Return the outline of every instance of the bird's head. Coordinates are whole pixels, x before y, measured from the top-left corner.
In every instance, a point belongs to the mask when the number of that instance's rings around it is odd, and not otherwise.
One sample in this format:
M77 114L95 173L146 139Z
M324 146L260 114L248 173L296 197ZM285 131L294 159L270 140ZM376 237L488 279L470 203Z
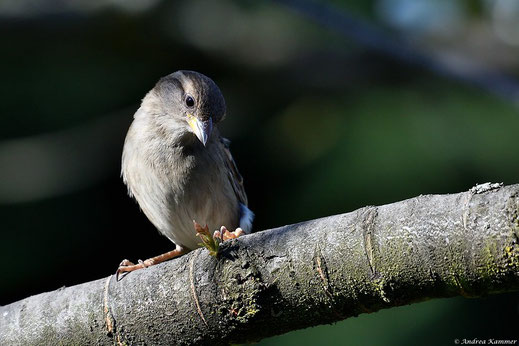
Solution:
M211 79L204 75L193 71L188 71L182 70L171 74L160 79L154 89L156 95L160 101L161 114L165 116L163 122L168 123L177 130L181 130L187 137L195 135L204 146L208 143L214 126L218 123L225 117L226 107L224 98L219 88Z

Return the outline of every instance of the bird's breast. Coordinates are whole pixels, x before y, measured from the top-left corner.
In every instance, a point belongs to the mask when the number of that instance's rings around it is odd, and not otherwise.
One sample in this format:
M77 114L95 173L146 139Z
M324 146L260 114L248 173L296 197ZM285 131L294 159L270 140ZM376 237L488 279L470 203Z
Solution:
M140 136L133 136L125 143L122 166L123 179L144 213L160 232L176 244L192 249L197 248L200 241L196 234L193 224L193 219L202 225L207 224L212 231L224 225L231 230L239 226L239 203L231 185L224 162L224 154L216 144L214 139L205 148L201 145L185 146L165 145L164 141L154 141L149 139L145 142L140 141Z
M202 225L208 225L209 229L213 231L224 225L231 230L239 226L239 207L237 199L230 185L225 171L215 161L199 157L190 171L179 182L177 177L171 182L172 186L180 183L182 187L170 190L171 195L168 199L170 213L169 218L171 227L163 232L174 242L192 248L198 247L199 239L195 234L193 220Z

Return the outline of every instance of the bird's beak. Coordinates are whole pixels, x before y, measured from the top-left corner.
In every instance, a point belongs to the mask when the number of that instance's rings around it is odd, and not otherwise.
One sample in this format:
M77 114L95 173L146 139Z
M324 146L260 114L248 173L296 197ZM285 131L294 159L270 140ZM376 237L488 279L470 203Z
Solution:
M212 131L213 125L211 116L208 120L201 121L196 117L188 113L187 117L187 121L192 130L200 141L205 146L209 138Z

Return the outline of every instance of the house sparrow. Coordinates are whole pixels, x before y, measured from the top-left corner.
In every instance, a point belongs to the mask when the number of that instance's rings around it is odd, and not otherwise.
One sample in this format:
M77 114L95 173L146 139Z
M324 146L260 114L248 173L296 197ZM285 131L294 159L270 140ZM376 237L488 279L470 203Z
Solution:
M229 142L221 137L216 124L224 119L226 111L225 101L219 88L209 77L193 71L178 71L160 79L153 89L144 97L126 136L122 157L122 167L121 174L131 196L135 197L141 209L158 230L177 246L174 250L135 264L125 260L120 264L117 274L143 268L183 254L200 246L193 224L197 227L197 222L215 230L224 225L237 231L229 233L225 227L221 227L225 239L250 232L254 215L247 207L247 198L243 186L243 182L228 147Z

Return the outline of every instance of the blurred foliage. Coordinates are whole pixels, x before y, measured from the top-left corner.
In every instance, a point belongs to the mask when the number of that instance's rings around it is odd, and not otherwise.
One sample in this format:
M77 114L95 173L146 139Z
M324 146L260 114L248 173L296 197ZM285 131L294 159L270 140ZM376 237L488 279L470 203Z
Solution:
M52 1L35 6L28 0L0 4L1 47L0 158L0 257L4 265L0 305L47 290L88 281L112 274L122 258L143 259L171 249L171 244L157 232L128 196L118 174L123 140L139 101L160 77L179 69L193 69L209 75L220 85L228 104L228 115L221 132L232 140L232 151L245 179L251 208L256 213L255 230L259 230L352 210L367 205L388 203L422 194L460 192L485 181L519 183L519 162L516 158L519 115L517 104L498 99L482 91L393 60L320 27L286 7L271 2L237 1L208 2L204 0L171 2L114 1L72 2L65 8ZM263 345L342 344L394 345L409 344L452 344L454 339L512 337L519 321L517 293L478 299L443 299L364 315L330 326L322 326L263 340ZM382 2L394 5L395 1L331 1L341 10L362 16L387 29L389 35L412 36L415 43L434 53L450 49L470 60L476 58L513 76L518 71L517 48L504 43L491 31L493 15L491 2L460 2L464 21L450 35L419 32L401 25L394 27L380 11ZM48 176L58 177L59 189ZM33 185L47 187L36 193ZM406 1L398 0L404 10Z

